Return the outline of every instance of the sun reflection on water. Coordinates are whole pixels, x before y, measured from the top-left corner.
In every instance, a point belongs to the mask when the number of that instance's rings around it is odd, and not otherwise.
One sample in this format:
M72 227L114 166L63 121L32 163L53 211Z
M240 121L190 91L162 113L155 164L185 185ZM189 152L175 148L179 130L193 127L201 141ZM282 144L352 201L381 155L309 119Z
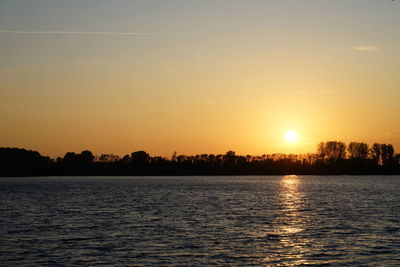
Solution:
M279 253L265 258L264 263L279 261L285 262L285 266L289 266L305 264L309 261L303 257L311 250L311 241L304 232L309 222L309 216L304 206L305 202L305 196L304 191L301 190L301 178L295 175L286 175L279 182L279 191L278 195L281 208L281 215L277 218L275 226L275 234L279 236L279 241L276 245L278 248Z
M303 203L304 195L299 189L300 181L298 177L294 175L283 176L283 178L281 181L280 193L279 193L281 201L283 213L282 222L282 231L289 233L298 233L304 230L303 227L305 222L303 216L305 215L301 212Z

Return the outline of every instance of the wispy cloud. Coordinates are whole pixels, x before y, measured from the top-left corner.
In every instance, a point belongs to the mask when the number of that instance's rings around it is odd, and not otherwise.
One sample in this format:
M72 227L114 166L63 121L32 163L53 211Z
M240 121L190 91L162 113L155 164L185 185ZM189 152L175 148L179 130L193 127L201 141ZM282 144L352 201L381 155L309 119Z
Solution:
M97 31L29 31L9 30L0 30L0 33L13 34L20 34L43 35L105 35L128 36L189 36L194 34L182 33L169 33L147 32L119 32Z
M400 135L400 132L398 131L389 131L384 134L388 135Z
M305 95L314 94L319 95L336 94L351 93L355 92L352 90L294 90L290 92L293 94L302 94L300 95L307 94Z
M376 52L380 50L379 47L371 45L367 46L356 46L352 48L355 50L365 52Z

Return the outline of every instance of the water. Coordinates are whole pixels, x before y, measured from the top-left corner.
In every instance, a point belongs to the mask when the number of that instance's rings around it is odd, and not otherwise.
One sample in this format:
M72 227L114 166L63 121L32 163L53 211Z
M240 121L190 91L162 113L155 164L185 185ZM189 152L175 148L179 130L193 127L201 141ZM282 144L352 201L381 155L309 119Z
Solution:
M123 266L158 265L188 266L231 265L269 265L284 266L313 264L390 266L400 264L400 176L277 176L267 177L226 176L222 177L124 177L0 178L0 266L30 265L85 265Z

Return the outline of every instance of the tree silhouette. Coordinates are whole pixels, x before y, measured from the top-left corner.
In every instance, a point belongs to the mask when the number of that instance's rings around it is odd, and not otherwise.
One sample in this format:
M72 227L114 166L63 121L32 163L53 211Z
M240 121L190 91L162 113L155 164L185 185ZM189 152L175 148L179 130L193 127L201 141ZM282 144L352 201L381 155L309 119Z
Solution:
M32 151L23 149L13 148L0 148L0 176L16 176L35 175L46 174L49 169L52 162L49 157L45 157L36 151Z
M344 159L346 155L346 147L345 143L337 141L330 141L323 143L323 142L318 145L318 153L321 157L322 159L326 159L330 161L338 161L336 160Z
M374 143L371 148L371 156L373 160L374 160L376 164L379 164L381 161L381 145L377 143Z
M91 151L85 150L86 151L82 151L78 156L79 160L83 163L88 163L93 162L94 157Z
M393 145L376 143L369 149L367 143L351 142L347 148L348 155L346 159L346 144L338 141L329 141L318 144L317 153L310 153L302 155L290 154L275 154L256 156L248 155L244 156L238 155L233 151L229 151L224 154L177 155L175 152L170 159L158 156L151 156L144 151L136 151L121 158L111 154L103 154L95 157L91 151L85 150L78 154L74 152L67 152L64 157L53 160L48 157L41 156L38 152L14 148L0 148L0 176L72 175L244 175L291 174L400 174L400 154L395 154Z
M393 145L389 144L381 144L381 160L383 165L389 165L393 163L394 155L394 150Z
M366 160L369 154L369 149L368 144L364 143L355 142L351 142L348 146L347 151L348 149L349 154L349 158L355 160Z
M139 165L144 165L149 163L150 159L150 158L149 154L144 151L137 151L132 153L131 154L131 160L132 164Z

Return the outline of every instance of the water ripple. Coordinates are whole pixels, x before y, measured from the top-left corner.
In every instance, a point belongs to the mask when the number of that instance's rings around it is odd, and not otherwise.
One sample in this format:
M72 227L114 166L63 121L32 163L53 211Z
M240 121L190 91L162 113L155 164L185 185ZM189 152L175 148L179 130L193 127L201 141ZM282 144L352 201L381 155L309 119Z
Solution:
M343 176L333 177L314 176L254 177L128 177L124 178L104 177L4 178L0 180L0 265L9 266L17 265L28 266L80 265L133 266L166 265L182 266L241 265L297 266L306 265L332 265L339 266L362 265L396 266L400 261L400 211L399 176Z

